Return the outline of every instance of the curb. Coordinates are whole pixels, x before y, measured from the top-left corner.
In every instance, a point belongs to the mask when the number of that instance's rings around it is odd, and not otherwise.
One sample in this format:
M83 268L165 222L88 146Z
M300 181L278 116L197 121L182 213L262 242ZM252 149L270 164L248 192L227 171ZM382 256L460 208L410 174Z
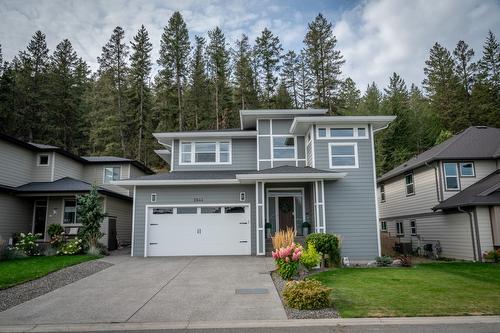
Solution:
M125 323L53 324L11 325L12 326L0 325L0 332L67 332L106 331L155 330L174 330L232 328L264 328L297 327L338 326L367 326L396 325L421 325L452 324L500 324L500 316L454 316L452 317L408 317L386 318L367 318L345 319L308 319L286 320L264 320L201 322L166 322L144 323Z

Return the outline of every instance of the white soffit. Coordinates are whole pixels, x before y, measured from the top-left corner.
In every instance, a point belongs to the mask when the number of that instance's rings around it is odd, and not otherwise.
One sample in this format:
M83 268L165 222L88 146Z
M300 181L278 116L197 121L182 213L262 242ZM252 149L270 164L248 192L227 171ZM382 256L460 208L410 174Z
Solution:
M254 138L258 135L256 131L198 131L196 132L173 132L157 133L153 133L153 136L157 139L160 144L167 146L171 145L173 139L184 139L188 140L197 139L219 139L242 138Z
M293 122L290 128L290 133L293 134L305 135L305 134L311 125L339 125L346 124L344 125L365 124L372 124L374 130L380 129L385 127L397 117L395 116L322 116L320 117L296 117Z
M296 116L323 115L327 113L329 109L258 109L256 110L240 110L240 121L242 129L251 129L256 128L256 120L259 118L292 118Z

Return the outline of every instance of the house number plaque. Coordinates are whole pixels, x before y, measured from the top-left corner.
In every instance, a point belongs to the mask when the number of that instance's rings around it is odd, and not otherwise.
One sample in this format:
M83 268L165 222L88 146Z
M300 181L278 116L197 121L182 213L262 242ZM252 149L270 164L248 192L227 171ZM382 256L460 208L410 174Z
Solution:
M196 203L203 202L203 198L196 198L196 197L192 200Z

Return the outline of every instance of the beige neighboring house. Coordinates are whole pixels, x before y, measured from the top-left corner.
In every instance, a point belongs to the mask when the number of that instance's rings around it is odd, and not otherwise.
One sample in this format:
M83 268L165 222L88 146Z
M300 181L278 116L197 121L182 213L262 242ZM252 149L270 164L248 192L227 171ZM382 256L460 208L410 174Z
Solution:
M398 248L406 251L417 250L421 253L430 252L439 253L443 257L469 260L482 261L482 254L500 246L500 129L482 126L470 127L446 141L415 157L383 175L377 180L380 215L379 221L381 236L386 249L396 243Z
M41 233L43 240L48 240L47 229L50 224L62 224L67 234L76 234L80 226L76 216L76 200L77 196L88 192L92 184L96 184L103 201L103 207L107 216L101 229L105 235L100 241L110 248L131 243L132 227L132 201L133 193L129 190L109 183L113 181L152 174L151 170L139 162L129 159L109 156L91 157L80 157L58 147L43 144L27 143L10 136L0 133L0 246L11 243L15 233L24 232Z

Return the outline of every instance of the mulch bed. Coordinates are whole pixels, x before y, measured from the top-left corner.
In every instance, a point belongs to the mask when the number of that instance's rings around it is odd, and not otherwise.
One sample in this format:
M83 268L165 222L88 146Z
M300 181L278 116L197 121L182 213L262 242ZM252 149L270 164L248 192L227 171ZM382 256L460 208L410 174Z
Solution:
M112 266L114 264L98 260L85 262L56 271L40 278L17 285L10 288L0 290L0 311L4 311L15 306L72 283Z
M289 319L315 319L336 318L340 317L337 311L333 308L327 308L316 310L300 310L291 308L287 306L283 298L282 291L286 283L286 281L282 279L276 271L271 272L271 277L277 290L279 295L288 318Z

